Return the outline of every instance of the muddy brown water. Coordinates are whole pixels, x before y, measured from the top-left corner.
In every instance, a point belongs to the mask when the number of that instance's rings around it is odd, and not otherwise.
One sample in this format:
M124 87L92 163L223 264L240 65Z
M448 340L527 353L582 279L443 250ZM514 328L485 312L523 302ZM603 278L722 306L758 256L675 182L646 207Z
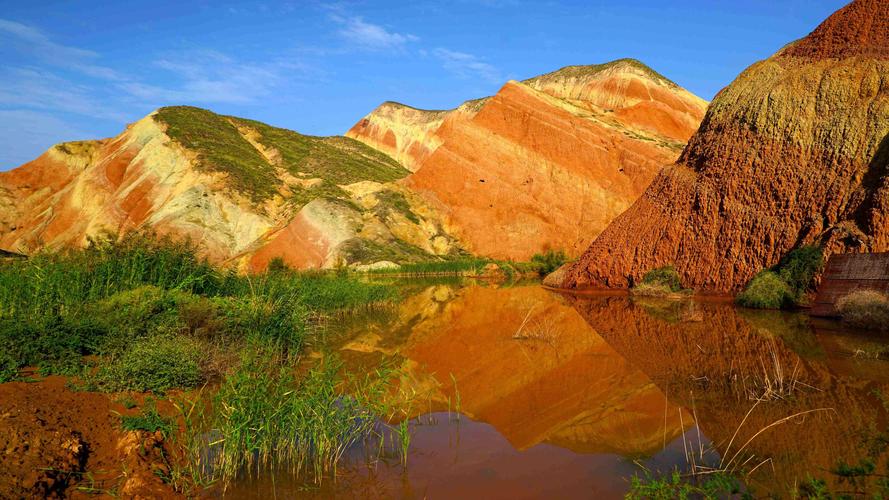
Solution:
M610 294L563 295L534 285L505 287L452 283L412 285L412 295L391 310L353 318L331 328L325 351L338 353L350 370L360 373L386 362L399 367L402 393L410 394L411 442L406 466L391 452L369 462L363 450L351 449L336 475L314 485L285 471L273 471L237 480L224 495L229 498L621 498L629 490L629 478L644 471L707 470L712 467L755 469L744 481L755 492L785 495L811 474L823 476L842 457L854 462L865 453L863 439L870 425L885 425L885 413L875 393L889 394L889 344L881 338L843 329L837 322L810 320L805 314L740 310L724 299L669 301Z

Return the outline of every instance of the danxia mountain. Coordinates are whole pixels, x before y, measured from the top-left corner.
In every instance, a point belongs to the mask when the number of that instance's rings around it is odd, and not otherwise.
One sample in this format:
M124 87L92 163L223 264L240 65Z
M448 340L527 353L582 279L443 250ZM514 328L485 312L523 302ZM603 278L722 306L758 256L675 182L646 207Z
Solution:
M33 161L0 176L0 248L19 253L84 245L92 238L141 230L193 240L211 260L247 271L262 271L275 256L294 268L385 265L474 254L488 257L522 259L548 249L563 249L577 256L597 233L636 199L661 167L673 161L703 115L704 102L635 60L623 60L603 65L570 67L521 82L508 82L494 97L472 100L451 111L425 111L386 102L348 131L347 137L312 137L249 120L184 106L161 108L135 123L115 138L58 144Z
M410 261L460 252L457 242L446 233L432 211L413 194L392 182L410 173L391 158L354 140L341 137L311 137L249 120L219 115L199 108L171 107L157 111L129 126L121 135L110 139L59 144L35 160L0 175L0 247L21 253L85 244L89 238L141 229L181 238L188 237L215 263L230 263L243 270L262 270L274 256L297 268L330 267L342 264L369 264L382 261Z
M631 287L647 270L673 264L685 285L702 291L733 292L745 284L756 273L777 263L787 252L803 244L821 244L826 253L889 251L889 64L889 4L881 0L856 0L831 16L807 37L788 45L769 58L750 66L712 101L699 129L689 142L677 163L661 171L631 208L615 220L565 274L564 287Z
M521 82L509 81L492 97L468 102L452 111L421 111L392 103L383 104L353 127L347 135L400 159L414 172L400 182L442 213L447 224L469 252L489 257L522 260L547 249L564 250L570 255L578 256L611 221L633 203L662 167L673 162L700 122L707 103L635 60L621 60L601 65L569 67Z

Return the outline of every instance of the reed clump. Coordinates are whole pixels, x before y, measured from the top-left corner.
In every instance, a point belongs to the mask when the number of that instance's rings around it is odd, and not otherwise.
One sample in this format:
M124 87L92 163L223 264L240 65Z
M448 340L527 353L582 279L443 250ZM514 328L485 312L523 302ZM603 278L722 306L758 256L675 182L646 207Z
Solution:
M889 330L889 297L882 293L872 290L859 290L842 297L837 302L835 307L842 320L852 326L859 328L884 331Z

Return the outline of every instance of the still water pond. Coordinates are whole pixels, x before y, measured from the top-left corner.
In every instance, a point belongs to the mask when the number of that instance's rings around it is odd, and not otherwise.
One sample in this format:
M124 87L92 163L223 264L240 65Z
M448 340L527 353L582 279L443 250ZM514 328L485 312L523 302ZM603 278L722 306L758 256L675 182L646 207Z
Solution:
M561 295L535 285L502 287L480 284L439 283L413 287L409 297L391 310L350 319L332 329L326 351L338 352L350 370L361 373L388 362L400 368L402 390L413 394L410 450L405 467L398 457L383 457L368 464L364 452L354 449L336 475L312 487L284 472L241 479L226 492L231 498L350 497L377 498L621 498L629 489L629 477L643 472L719 468L755 469L744 481L757 492L784 495L811 474L824 476L840 456L854 462L865 452L863 439L871 427L886 425L878 394L889 394L889 346L879 338L839 329L837 323L812 321L805 314L744 311L723 300L677 302L603 294Z

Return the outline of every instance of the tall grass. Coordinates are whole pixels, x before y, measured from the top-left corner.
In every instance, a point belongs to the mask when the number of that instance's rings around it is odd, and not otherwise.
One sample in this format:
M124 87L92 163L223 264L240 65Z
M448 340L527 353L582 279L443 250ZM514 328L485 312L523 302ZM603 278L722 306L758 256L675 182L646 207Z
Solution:
M312 335L311 317L368 307L396 299L394 287L362 282L350 277L313 273L277 272L256 276L241 276L216 268L200 258L192 245L135 233L119 241L97 240L84 249L39 254L25 261L11 261L0 265L0 340L6 347L0 351L0 381L10 379L21 366L36 365L45 373L76 374L83 355L98 354L114 362L127 359L126 353L141 346L145 358L164 362L163 344L149 339L188 336L202 343L219 344L267 343L297 353ZM141 356L131 355L129 366L119 366L115 374L163 372L173 374L172 367L139 363ZM131 377L96 386L141 389L177 386L176 380L151 382L148 386ZM179 379L198 382L191 375ZM193 359L175 355L173 359Z
M242 475L269 468L288 468L294 474L313 477L317 483L326 475L335 474L338 463L350 447L382 437L380 426L386 412L383 393L387 391L390 373L384 372L349 382L342 374L340 361L335 357L328 357L301 377L296 376L291 368L277 360L274 352L257 350L247 351L239 369L228 378L213 398L209 411L201 410L200 403L193 401L180 406L189 433L186 444L190 474L202 483L221 481L225 484ZM399 442L398 446L403 450L409 443Z
M36 365L45 373L79 375L81 388L111 391L127 390L161 392L176 388L192 388L219 380L219 390L207 401L182 402L181 430L164 429L178 440L180 458L168 479L184 491L220 479L227 481L255 468L285 465L297 472L321 476L333 472L347 448L379 433L389 377L383 372L362 380L345 380L338 360L329 357L300 376L296 371L304 346L315 338L318 318L371 308L397 299L395 287L364 282L345 274L301 273L282 268L257 276L239 276L213 266L201 259L193 246L147 235L130 235L121 241L97 240L84 249L40 254L25 261L8 261L0 267L0 382L14 378L22 366ZM153 406L148 413L122 419L123 428L150 428L162 420ZM99 360L94 367L87 364L85 355L96 355Z
M875 290L857 290L837 300L836 309L843 321L855 327L883 331L889 330L889 297Z

